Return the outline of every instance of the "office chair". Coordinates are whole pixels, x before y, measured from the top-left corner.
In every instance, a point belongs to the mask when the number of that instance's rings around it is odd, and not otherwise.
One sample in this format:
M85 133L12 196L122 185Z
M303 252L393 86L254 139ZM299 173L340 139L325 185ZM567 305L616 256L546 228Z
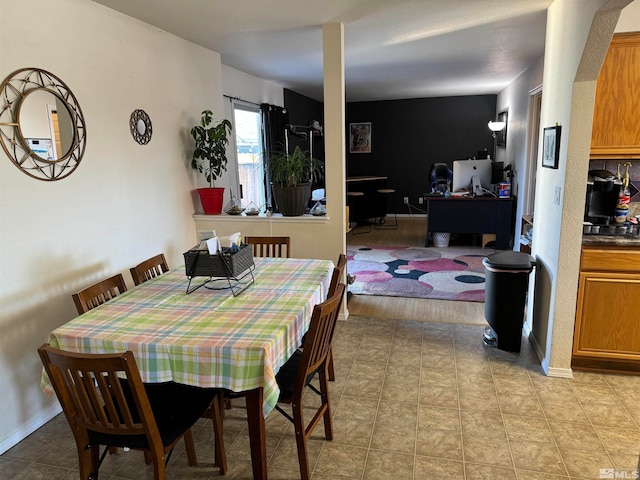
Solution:
M431 187L430 189L430 193L444 193L450 190L453 177L453 173L446 163L434 163L431 167L429 177Z

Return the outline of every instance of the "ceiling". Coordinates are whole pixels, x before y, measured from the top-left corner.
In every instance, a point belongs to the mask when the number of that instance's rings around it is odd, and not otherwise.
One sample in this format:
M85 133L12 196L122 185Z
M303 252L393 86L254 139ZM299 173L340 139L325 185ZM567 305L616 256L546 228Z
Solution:
M365 101L498 93L544 53L546 10L553 0L93 0L221 54L222 64L276 83L317 100L322 100L322 24L330 21L344 23L345 85L347 101Z

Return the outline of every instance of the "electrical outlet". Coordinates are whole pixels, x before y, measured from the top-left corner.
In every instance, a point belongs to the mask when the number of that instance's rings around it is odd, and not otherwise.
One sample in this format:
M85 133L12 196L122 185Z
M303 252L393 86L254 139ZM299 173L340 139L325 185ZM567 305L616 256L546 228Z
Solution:
M424 203L424 199L421 195L419 198L418 196L418 203L422 205Z
M555 186L554 202L556 205L560 205L561 197L561 187L557 186L556 188Z
M403 199L404 204L409 204L409 198L405 196Z

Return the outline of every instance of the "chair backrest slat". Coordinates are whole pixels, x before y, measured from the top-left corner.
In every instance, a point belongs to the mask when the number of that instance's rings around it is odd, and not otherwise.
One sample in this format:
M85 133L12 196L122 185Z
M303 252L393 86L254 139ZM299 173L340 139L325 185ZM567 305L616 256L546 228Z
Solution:
M134 267L130 268L130 272L135 285L138 285L169 271L169 268L165 256L161 253L142 262Z
M92 285L77 293L72 295L75 304L79 314L84 313L103 304L121 294L127 290L122 274L118 274Z
M87 355L61 351L46 344L38 349L47 374L57 395L74 434L88 438L89 431L122 435L145 435L149 429L157 431L157 426L132 353ZM125 379L130 398L128 402L122 383ZM161 445L159 434L155 440Z
M269 257L290 258L290 237L286 236L265 237L261 236L247 236L244 240L245 244L249 244L253 246L253 255L257 257Z

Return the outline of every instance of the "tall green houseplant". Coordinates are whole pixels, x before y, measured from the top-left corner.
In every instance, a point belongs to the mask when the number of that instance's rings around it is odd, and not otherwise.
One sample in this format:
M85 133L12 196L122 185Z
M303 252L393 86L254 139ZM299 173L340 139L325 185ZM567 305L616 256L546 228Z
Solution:
M283 149L272 154L269 158L269 171L273 194L277 205L283 216L298 216L304 214L311 196L311 184L323 177L323 164L320 160L312 158L308 151L304 151L297 145L291 154Z
M199 173L204 174L209 184L209 188L198 189L201 201L205 214L217 214L221 213L224 192L224 188L214 188L214 182L227 168L226 148L229 142L228 137L232 130L231 122L225 118L215 125L212 119L213 114L211 110L204 110L199 125L194 126L191 130L191 134L195 142L195 146L190 167Z

